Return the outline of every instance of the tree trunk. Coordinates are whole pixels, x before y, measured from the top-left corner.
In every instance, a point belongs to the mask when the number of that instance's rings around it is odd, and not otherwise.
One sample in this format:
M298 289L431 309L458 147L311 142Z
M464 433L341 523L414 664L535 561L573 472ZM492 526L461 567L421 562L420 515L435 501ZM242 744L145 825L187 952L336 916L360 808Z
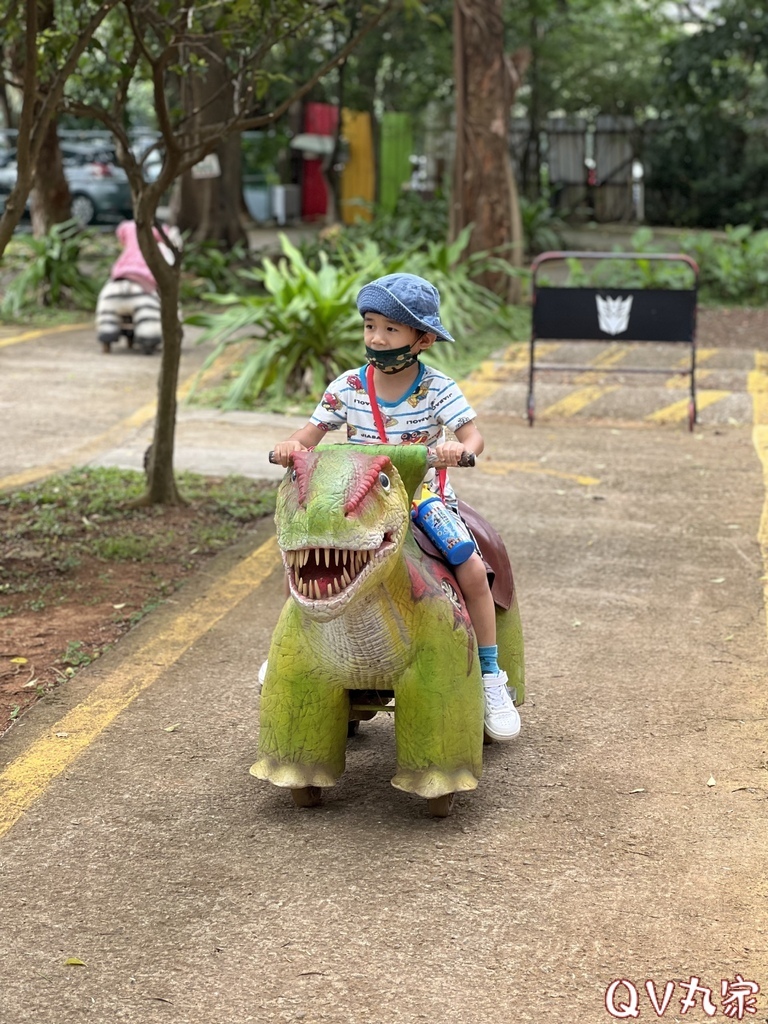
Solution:
M47 128L35 162L35 170L31 194L31 217L34 238L46 235L54 224L61 223L71 218L71 200L69 187L64 174L61 152L58 138L56 121L52 120Z
M221 170L220 176L196 180L190 171L182 176L177 194L174 198L174 219L181 232L189 231L192 241L212 241L224 247L248 243L242 220L242 179L240 134L233 134L221 140L216 151ZM220 43L216 41L207 48L206 57L209 72L204 76L196 75L181 82L182 101L193 127L215 124L224 124L234 116L234 93L227 74ZM210 56L210 50L220 53L222 60L217 60Z
M174 505L183 504L183 499L177 487L173 466L178 382L183 330L179 315L181 259L177 256L173 264L166 263L152 232L152 215L157 203L145 193L138 204L136 214L137 234L142 252L157 282L161 308L162 344L160 371L158 381L157 410L151 452L147 469L147 490L137 504L142 505L165 504Z
M454 61L456 100L456 146L451 213L451 234L454 239L468 224L473 224L467 254L494 249L516 267L522 266L522 227L509 147L509 111L513 96L512 79L504 51L504 31L501 0L454 0ZM478 276L478 281L508 301L515 301L520 282L504 273L487 270Z

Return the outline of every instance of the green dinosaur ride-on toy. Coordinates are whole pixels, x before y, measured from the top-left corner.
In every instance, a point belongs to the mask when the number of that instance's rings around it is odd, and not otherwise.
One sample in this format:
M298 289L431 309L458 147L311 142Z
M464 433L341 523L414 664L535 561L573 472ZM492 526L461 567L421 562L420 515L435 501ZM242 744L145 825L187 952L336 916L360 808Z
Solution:
M411 528L412 499L428 468L431 453L426 447L340 444L295 453L278 491L275 521L290 593L273 634L261 698L258 759L250 770L254 776L290 790L298 806L319 804L322 789L335 785L344 770L347 740L360 722L380 711L394 711L397 770L391 785L426 798L431 815L446 816L451 810L455 793L475 789L482 771L484 699L477 644L466 607L450 568L434 554L429 541ZM492 587L496 604L499 663L508 674L510 689L517 705L524 700L523 640L518 605L506 555ZM478 517L469 521L488 560L486 545L503 547L497 534Z

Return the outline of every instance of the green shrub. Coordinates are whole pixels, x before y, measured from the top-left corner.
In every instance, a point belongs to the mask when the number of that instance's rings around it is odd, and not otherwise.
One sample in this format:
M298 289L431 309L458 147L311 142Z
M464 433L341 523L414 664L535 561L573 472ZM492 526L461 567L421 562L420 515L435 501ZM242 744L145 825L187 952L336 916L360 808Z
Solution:
M185 239L182 254L182 268L181 295L182 301L191 302L199 299L202 288L224 293L236 290L238 283L237 270L243 268L249 260L249 253L246 245L238 245L224 249L214 242L193 242Z
M720 237L704 231L681 235L677 250L693 259L698 267L698 297L705 304L731 304L756 305L765 303L768 283L768 230L755 231L747 225L728 227ZM590 260L568 259L569 287L688 288L692 286L691 269L681 261L649 260ZM632 238L630 251L650 254L670 251L654 243L651 228L641 228Z
M695 259L700 269L700 287L702 297L711 302L737 303L749 305L765 304L768 293L768 230L755 231L747 225L726 228L724 239L706 232L687 235L681 239L681 249Z
M214 340L217 344L204 365L204 369L215 361L227 346L247 339L253 343L244 357L240 371L225 397L223 407L228 409L241 407L265 392L276 398L290 394L320 393L326 382L359 359L360 324L353 298L362 282L360 271L349 271L331 264L326 254L321 251L318 270L312 269L298 250L285 235L281 235L282 257L276 263L267 257L260 269L241 272L241 279L259 284L263 290L245 295L208 296L211 300L226 308L220 313L202 313L188 318L187 322L204 329L200 341Z
M18 240L14 262L18 262L19 272L7 287L0 309L3 315L18 316L24 309L37 306L57 306L67 304L76 308L94 310L102 279L82 271L80 264L85 244L93 239L93 233L83 230L77 221L70 220L53 226L47 234L39 238L24 236Z

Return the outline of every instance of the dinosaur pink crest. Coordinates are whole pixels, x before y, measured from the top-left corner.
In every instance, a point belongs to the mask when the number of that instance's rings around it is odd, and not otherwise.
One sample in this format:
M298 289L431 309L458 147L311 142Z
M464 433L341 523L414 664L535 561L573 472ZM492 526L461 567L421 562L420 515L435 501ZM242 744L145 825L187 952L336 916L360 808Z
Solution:
M298 495L300 504L304 504L306 501L309 484L314 466L318 458L309 451L298 451L293 453L292 458L292 467L295 472L298 485Z
M386 456L380 455L368 460L355 460L356 473L350 489L351 493L344 507L345 514L355 511L369 493L373 485L378 479L381 472L391 472L392 466L390 459Z

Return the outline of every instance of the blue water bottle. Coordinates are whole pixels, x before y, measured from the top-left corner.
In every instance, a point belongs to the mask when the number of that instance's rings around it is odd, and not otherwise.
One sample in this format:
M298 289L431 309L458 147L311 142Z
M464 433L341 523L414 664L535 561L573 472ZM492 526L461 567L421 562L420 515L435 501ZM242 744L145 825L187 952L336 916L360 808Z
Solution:
M475 552L475 545L468 531L457 515L451 513L436 494L414 503L412 516L450 565L457 566L466 561Z

